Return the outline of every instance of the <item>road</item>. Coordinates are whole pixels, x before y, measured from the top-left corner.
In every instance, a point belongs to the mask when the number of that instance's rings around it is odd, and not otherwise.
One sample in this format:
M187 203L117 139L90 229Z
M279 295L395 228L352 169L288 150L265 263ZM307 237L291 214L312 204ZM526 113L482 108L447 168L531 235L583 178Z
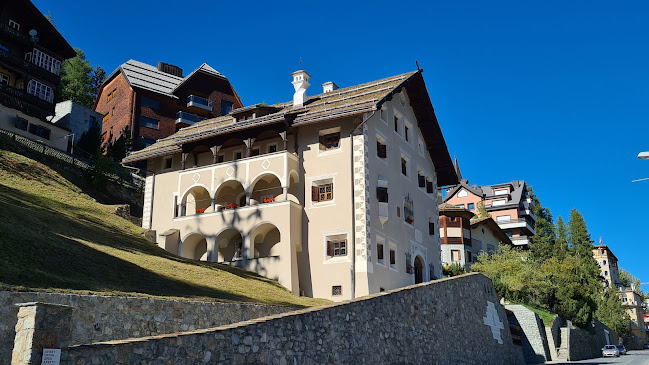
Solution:
M627 355L623 355L617 358L613 357L603 358L598 358L594 359L577 361L565 362L550 362L547 364L560 364L564 365L579 364L598 365L609 364L632 365L649 365L649 350L636 350L634 351L628 351Z

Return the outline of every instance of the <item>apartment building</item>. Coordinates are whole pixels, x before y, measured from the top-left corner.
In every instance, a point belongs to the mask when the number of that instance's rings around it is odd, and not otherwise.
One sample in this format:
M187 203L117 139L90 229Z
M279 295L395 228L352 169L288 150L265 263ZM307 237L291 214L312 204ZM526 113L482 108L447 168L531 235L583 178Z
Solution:
M525 181L517 180L502 184L478 186L469 184L468 180L462 179L458 184L447 189L446 194L443 199L445 203L466 209L477 214L479 204L484 204L487 211L509 238L515 246L527 248L530 242L530 237L535 234L536 217L532 211L533 202L527 191ZM459 169L455 163L456 169L460 177Z
M200 121L228 114L233 109L242 107L241 102L232 86L226 77L205 63L184 77L183 70L176 66L161 62L154 66L133 60L128 60L108 76L101 88L93 109L103 115L103 131L102 148L106 148L120 138L128 126L133 142L132 150L137 150L152 145L156 140L170 136L180 129Z
M47 117L55 114L54 96L59 89L61 63L66 59L73 57L77 54L57 30L29 0L0 1L0 129L15 133L61 150L66 150L68 145L69 130L49 123Z
M443 265L459 264L468 269L481 252L494 252L500 243L512 245L512 241L495 222L492 218L478 218L474 219L475 215L473 212L461 207L446 203L439 205L439 225L441 248L441 257Z
M600 274L605 280L605 284L607 287L616 288L620 285L619 275L618 260L611 250L609 249L607 245L597 245L592 248L593 255L601 270Z
M155 230L158 244L165 249L184 257L238 266L276 280L295 294L324 298L339 301L441 277L440 238L434 224L438 222L437 187L458 182L420 70L341 89L332 82L324 82L321 94L307 97L310 75L302 70L292 74L295 91L292 102L270 105L260 104L234 110L227 115L195 123L148 147L127 156L122 163L146 161L149 174L146 181L143 227Z

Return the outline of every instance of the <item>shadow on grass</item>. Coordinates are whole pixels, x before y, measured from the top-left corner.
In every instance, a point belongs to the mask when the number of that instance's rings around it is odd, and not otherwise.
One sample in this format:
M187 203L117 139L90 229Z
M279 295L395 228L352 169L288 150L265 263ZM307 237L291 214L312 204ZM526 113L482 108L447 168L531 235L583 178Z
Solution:
M134 253L142 253L189 265L215 270L222 270L248 280L255 280L285 290L278 283L249 272L228 266L182 259L148 243L142 238L103 221L98 214L90 214L81 207L5 186L0 184L0 249L4 253L0 258L0 282L8 285L45 289L55 288L76 290L130 292L159 296L168 296L194 298L209 298L245 302L258 302L262 300L159 274L76 241L77 239ZM296 304L278 299L265 300L270 304L295 306ZM124 225L131 224L124 219Z

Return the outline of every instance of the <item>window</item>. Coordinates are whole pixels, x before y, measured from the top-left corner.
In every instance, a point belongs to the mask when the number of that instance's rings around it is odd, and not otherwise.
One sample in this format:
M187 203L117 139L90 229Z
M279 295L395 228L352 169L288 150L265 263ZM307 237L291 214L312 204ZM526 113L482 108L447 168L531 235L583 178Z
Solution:
M509 193L508 190L509 189L497 189L499 190L495 190L494 195L507 195Z
M143 116L139 116L139 125L142 126L154 129L158 129L158 127L159 121L155 119Z
M475 208L475 204L473 203L468 203L467 205L467 209L473 211Z
M8 23L9 27L16 30L20 30L20 24L10 19L9 19Z
M233 103L228 101L222 100L221 103L221 115L227 115L231 112L233 107Z
M251 150L251 156L256 156L260 155L260 149L258 148L256 148Z
M387 156L387 148L386 141L383 139L377 136L377 156L380 158L386 158Z
M426 189L427 193L434 193L433 183L432 180L428 179L427 178L426 185Z
M397 133L399 133L399 120L398 116L395 115L394 118L394 131Z
M604 276L608 276L608 271L604 271Z
M17 116L15 122L15 128L25 131L27 131L28 127L28 121L25 119L21 117Z
M338 285L339 286L332 286L332 296L341 296L342 294L342 286Z
M403 157L401 157L401 171L404 176L407 176L407 163L408 161Z
M172 157L168 157L163 160L163 169L171 169L172 167L172 161L173 163Z
M380 264L384 264L384 250L385 240L381 237L377 236L376 238L377 242L377 262Z
M234 160L237 160L242 158L242 153L240 150L239 152L235 152L234 155Z
M388 119L387 118L387 108L384 106L382 106L380 110L380 119L385 122L387 123Z
M454 262L461 261L461 254L459 250L451 250L451 260Z
M48 140L50 139L51 130L48 128L41 126L33 124L29 124L29 131L30 133Z
M273 145L269 145L267 148L268 153L272 153L277 152L277 144L271 144Z
M602 263L602 265L606 265L606 260L603 260Z
M35 96L43 100L45 100L51 103L53 102L53 93L52 88L35 80L30 80L28 84L27 92L30 94Z
M115 88L114 90L110 92L107 96L107 100L109 101L115 97L116 95L116 91L117 91Z
M390 242L389 255L389 260L390 268L395 269L396 269L396 246L394 243Z
M459 204L455 205L455 207L464 209L465 208L464 204Z
M429 230L429 235L434 235L435 233L435 224L432 218L429 218L429 225L428 223Z
M320 150L331 150L339 148L340 136L340 132L335 132L337 133L325 134L327 135L323 135L319 136Z
M141 137L141 145L144 147L148 147L156 143L156 140L151 138Z
M467 191L463 189L459 191L457 196L460 197L467 197L468 195Z
M426 178L421 171L418 171L418 186L422 188L424 188L426 185Z
M511 216L509 215L504 215L502 216L497 216L497 222L510 222L511 220Z
M346 256L347 254L347 248L346 241L345 239L342 239L338 240L331 240L327 241L327 256L334 257Z
M468 251L465 252L466 256L466 261L468 262L472 262L472 252Z
M505 205L506 201L504 200L496 200L492 202L492 206L498 206Z
M421 137L418 140L418 150L420 154L420 155L424 156L425 154L425 144Z
M107 120L108 122L108 120L110 116L109 114L106 114L103 118L102 122L105 123Z
M410 129L408 125L405 125L404 128L404 137L406 141L409 141L409 131Z
M414 222L414 214L413 201L410 197L409 195L408 195L404 197L404 221L407 223L412 225Z
M160 109L160 100L144 96L142 96L141 101L141 106L150 107L148 108L155 109ZM116 90L112 92L115 93Z
M61 61L60 61L45 53L37 49L33 49L32 62L34 64L54 74L59 75L61 65Z
M329 201L333 200L333 183L330 183L322 185L312 187L312 201L314 202Z
M388 192L387 187L377 187L377 193L376 191L378 203L379 202L384 203L388 203Z
M217 154L217 163L222 163L224 160L224 156L223 154L219 154L218 156Z
M9 75L3 74L5 73L0 73L0 84L10 85L9 84L10 79Z

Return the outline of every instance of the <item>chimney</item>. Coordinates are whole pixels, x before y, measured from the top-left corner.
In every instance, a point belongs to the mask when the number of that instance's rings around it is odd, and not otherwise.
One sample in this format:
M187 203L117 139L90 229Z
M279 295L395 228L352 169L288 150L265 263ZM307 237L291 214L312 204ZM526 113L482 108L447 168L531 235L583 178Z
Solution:
M157 67L158 70L163 72L169 74L180 77L183 77L183 71L180 67L173 65L161 62L158 62Z
M302 107L306 99L306 90L310 85L308 82L310 76L305 70L300 70L292 73L293 79L292 83L294 87L295 91L294 98L294 107Z
M322 84L323 89L323 93L327 93L338 89L339 87L334 82L330 81L328 82L324 82L326 83Z

